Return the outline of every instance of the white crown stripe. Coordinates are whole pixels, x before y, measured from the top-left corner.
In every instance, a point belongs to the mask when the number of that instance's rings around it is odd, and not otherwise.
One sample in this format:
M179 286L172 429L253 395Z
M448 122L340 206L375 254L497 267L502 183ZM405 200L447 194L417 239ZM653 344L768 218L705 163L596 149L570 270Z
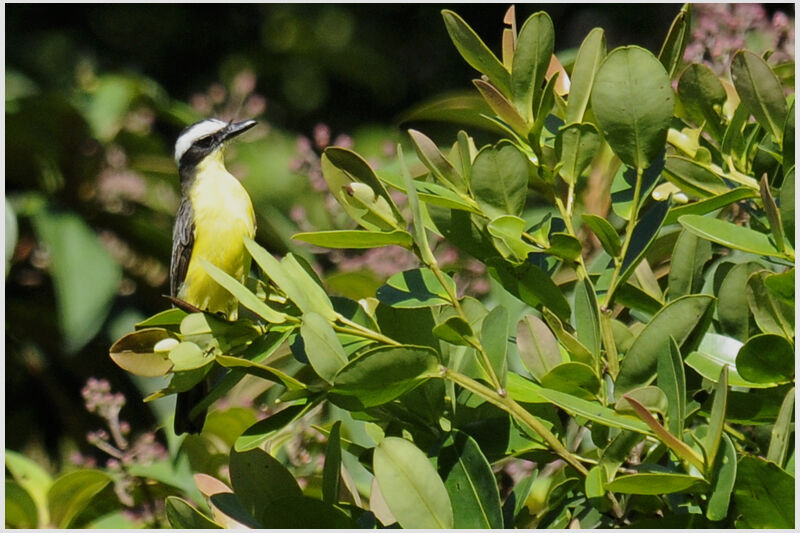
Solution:
M227 126L227 122L212 118L205 120L194 125L177 139L175 146L175 161L178 165L181 158L192 145L197 140L220 130Z

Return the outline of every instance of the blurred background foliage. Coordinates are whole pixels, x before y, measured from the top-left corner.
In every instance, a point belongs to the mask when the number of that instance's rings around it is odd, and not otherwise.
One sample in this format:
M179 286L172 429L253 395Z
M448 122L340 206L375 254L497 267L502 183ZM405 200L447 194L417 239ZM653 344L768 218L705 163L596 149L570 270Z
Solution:
M171 152L180 129L203 117L258 118L261 125L230 149L230 168L250 192L258 216L258 241L278 255L290 250L305 256L326 273L329 286L356 294L359 282L373 288L402 267L405 256L322 255L289 239L294 232L339 227L344 223L320 176L318 153L330 144L353 147L377 167L390 160L401 129L433 114L425 104L435 97L475 99L469 80L475 76L450 43L437 5L33 5L6 6L6 215L6 448L19 450L53 469L63 468L72 453L95 454L86 437L99 420L84 407L81 389L91 376L102 376L129 399L121 413L134 427L145 431L172 410L169 401L144 404L139 400L158 385L134 381L108 359L108 346L143 318L168 307L166 299L172 223L179 198L178 178ZM518 20L541 8L554 19L558 55L567 68L585 34L595 26L605 27L609 48L628 42L656 51L680 5L553 5L518 5ZM743 7L729 34L719 27L725 17L711 16L695 30L693 53L702 59L711 47L749 47L793 50L793 4ZM497 51L506 4L460 4L458 13ZM458 126L440 123L424 125L429 136L451 139ZM476 295L489 290L485 282L472 288Z

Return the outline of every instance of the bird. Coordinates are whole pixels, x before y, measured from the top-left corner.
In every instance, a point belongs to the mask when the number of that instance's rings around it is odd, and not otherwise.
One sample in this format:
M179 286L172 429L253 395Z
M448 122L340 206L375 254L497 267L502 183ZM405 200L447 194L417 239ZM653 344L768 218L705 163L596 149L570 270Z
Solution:
M250 257L245 247L245 238L254 238L256 227L255 215L250 197L237 178L228 172L224 163L224 149L228 142L252 128L257 123L254 119L235 122L209 118L187 127L179 135L175 144L174 157L180 176L181 198L173 230L173 242L170 269L170 299L175 303L186 303L188 307L220 315L231 321L237 320L238 306L237 299L209 276L202 266L202 260L208 261L241 283L245 283L250 267ZM208 380L204 379L190 390L178 393L174 421L175 435L200 433L205 422L206 410L190 418L192 410L208 392Z

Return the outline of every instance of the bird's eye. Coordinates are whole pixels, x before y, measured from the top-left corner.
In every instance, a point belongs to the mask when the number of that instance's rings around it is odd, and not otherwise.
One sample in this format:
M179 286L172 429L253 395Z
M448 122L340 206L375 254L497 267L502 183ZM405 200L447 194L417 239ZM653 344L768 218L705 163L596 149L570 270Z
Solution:
M213 136L208 136L197 140L194 144L197 146L201 148L209 148L212 146L213 142Z

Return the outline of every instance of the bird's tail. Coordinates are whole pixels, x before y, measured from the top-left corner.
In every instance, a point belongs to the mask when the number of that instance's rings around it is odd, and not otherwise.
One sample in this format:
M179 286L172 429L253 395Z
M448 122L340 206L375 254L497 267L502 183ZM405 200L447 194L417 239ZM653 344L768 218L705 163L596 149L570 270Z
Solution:
M177 394L176 408L174 419L174 432L179 436L185 433L194 434L200 433L203 427L206 418L207 410L204 410L193 418L190 418L190 414L193 408L207 395L209 388L208 379L204 379L190 390Z

